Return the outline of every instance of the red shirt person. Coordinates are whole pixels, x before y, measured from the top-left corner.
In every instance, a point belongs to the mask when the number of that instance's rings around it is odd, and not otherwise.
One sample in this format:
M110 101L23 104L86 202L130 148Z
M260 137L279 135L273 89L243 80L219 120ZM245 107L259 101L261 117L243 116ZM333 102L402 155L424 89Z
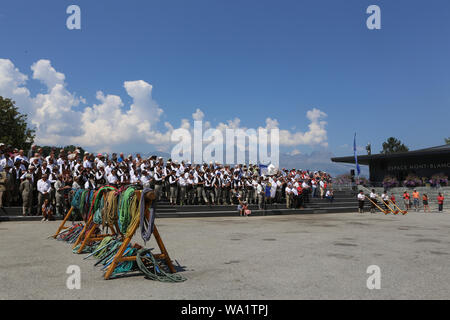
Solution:
M442 212L443 210L444 197L440 192L437 197L438 204L438 208L439 212Z

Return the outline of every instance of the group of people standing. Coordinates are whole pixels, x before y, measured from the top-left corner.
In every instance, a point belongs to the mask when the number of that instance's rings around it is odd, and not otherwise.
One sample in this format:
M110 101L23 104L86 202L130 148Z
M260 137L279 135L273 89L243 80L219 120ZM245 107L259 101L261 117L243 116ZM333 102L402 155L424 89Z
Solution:
M405 190L402 196L406 212L407 211L414 207L416 212L420 210L420 197L422 200L423 208L424 212L431 212L429 206L429 198L427 194L423 193L421 197L419 192L415 189L414 189L411 196L407 190ZM384 206L384 210L388 210L390 208L390 204L397 205L397 201L393 192L390 197L386 189L381 195L381 196L376 193L375 189L372 189L368 197L370 200L370 212L374 213L379 202L378 201L381 197L380 205ZM359 212L362 213L364 212L364 207L366 196L362 190L357 195ZM443 211L444 196L440 192L436 198L438 205L438 211L441 212Z
M80 153L80 150L69 151L53 148L48 155L43 155L43 150L33 146L25 157L24 150L10 149L0 145L0 187L0 198L5 200L5 205L23 205L23 215L38 214L51 211L50 218L54 214L64 215L70 205L70 197L76 189L97 189L107 184L118 187L129 185L138 185L153 188L159 200L165 198L173 205L189 205L204 204L208 205L231 204L258 204L260 209L271 203L286 203L287 208L299 208L309 201L310 197L326 197L332 200L332 190L328 186L331 182L331 176L325 172L293 169L289 170L284 168L272 174L262 174L258 165L225 165L216 163L192 164L188 161L177 162L170 159L164 161L162 157L152 156L145 159L139 154L126 156L122 153L104 154ZM0 202L1 208L4 202Z

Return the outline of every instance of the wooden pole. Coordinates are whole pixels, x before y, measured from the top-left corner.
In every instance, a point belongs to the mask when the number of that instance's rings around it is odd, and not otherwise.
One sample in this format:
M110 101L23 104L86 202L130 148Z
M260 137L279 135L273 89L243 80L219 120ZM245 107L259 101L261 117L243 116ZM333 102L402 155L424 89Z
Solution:
M70 216L74 208L72 206L61 223L55 234L53 236L56 240L57 235L64 229L69 228L64 226Z
M124 257L122 256L129 244L132 238L136 232L140 224L136 224L131 231L129 237L125 237L123 242L110 265L109 266L104 276L104 279L108 280L111 276L119 263L127 261L136 261L136 256L132 256ZM156 226L155 224L154 227L153 234L158 245L162 253L154 255L155 259L164 259L172 273L176 272L168 253L166 249ZM144 211L147 219L149 219L150 212L149 208L152 202L155 198L154 191L145 194L145 209ZM135 193L137 197L140 197L141 191L137 190Z
M158 245L161 251L162 255L160 258L163 258L168 266L171 272L172 273L176 273L176 271L173 265L168 253L157 229L156 224L154 227L153 234Z
M83 238L83 236L85 233L87 229L87 228L91 223L93 219L93 213L88 219L88 220L85 224L77 239L72 248L73 249L80 243Z

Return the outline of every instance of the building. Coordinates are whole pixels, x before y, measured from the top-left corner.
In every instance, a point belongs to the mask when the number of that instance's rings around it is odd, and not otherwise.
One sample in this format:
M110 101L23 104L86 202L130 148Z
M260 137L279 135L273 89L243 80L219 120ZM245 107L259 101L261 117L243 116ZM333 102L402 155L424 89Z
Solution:
M363 165L368 165L370 173L370 182L382 182L385 176L391 176L396 177L398 181L405 180L408 174L413 174L419 177L430 177L435 174L443 172L446 176L450 176L450 145L443 145L434 147L412 151L388 154L379 154L358 156L358 164ZM331 158L332 162L345 163L355 163L354 155L346 157L339 157Z

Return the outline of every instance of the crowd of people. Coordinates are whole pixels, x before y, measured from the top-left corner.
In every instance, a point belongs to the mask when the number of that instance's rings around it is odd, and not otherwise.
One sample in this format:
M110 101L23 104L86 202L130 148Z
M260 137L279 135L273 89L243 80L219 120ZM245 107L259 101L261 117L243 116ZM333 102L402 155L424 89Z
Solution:
M24 150L18 150L0 143L0 207L23 205L23 215L42 214L46 220L55 214L64 215L70 206L70 199L76 189L97 189L105 185L117 186L134 185L154 189L160 201L163 197L172 205L203 205L238 204L246 208L251 204L257 204L261 210L268 204L285 203L287 208L300 208L309 202L310 197L319 197L334 200L333 191L330 187L332 177L326 172L282 168L271 174L262 173L259 166L250 164L226 165L216 163L192 164L187 161L178 162L154 156L145 159L139 154L126 156L122 153L102 154L82 153L77 149L71 152L60 149L53 148L48 155L43 155L43 149L34 146L25 154Z
M429 201L430 201L429 197L427 193L423 193L421 197L420 193L415 189L414 189L411 195L406 189L402 195L404 208L407 211L411 210L413 207L416 212L420 211L420 200L422 200L422 207L425 212L430 212ZM382 205L385 210L389 209L391 205L398 206L397 200L393 192L389 197L388 191L384 190L382 194L379 196L373 188L368 196L370 204L370 212L375 213L378 204ZM357 196L359 203L359 212L362 213L364 212L364 203L366 196L362 190ZM438 211L443 212L444 197L442 193L438 193L436 200L438 205ZM377 199L381 199L380 203Z

